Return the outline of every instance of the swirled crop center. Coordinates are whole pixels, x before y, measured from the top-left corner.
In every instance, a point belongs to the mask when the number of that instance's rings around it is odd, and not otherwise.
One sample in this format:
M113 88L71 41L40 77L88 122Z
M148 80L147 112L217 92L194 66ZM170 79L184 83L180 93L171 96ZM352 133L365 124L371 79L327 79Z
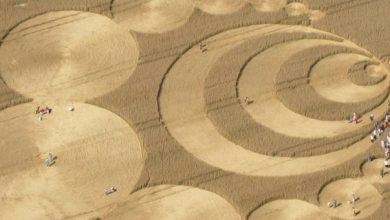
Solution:
M195 5L196 6L207 13L212 14L227 14L232 13L239 10L243 7L245 6L246 2L245 0L193 0Z
M352 126L344 121L324 121L312 119L296 113L285 107L274 94L274 80L282 64L286 62L290 57L299 52L312 47L321 46L343 46L349 48L357 48L357 46L351 43L340 43L327 40L314 39L306 39L286 43L270 48L250 60L243 70L238 85L239 96L242 101L246 97L250 97L256 101L252 105L242 105L252 117L256 121L270 128L275 131L289 136L309 138L320 137L329 137L336 136L351 131L356 130L356 126ZM387 88L383 87L389 83L384 81L382 86L373 86L372 91L368 89L362 88L361 90L369 91L365 98L371 98L383 92ZM348 55L342 54L341 57L345 56L358 57L361 59L368 59L367 57L352 54ZM360 95L352 90L337 95L341 96L349 92L349 94ZM373 113L378 116L382 113L380 108ZM365 126L371 122L365 121L357 126ZM320 79L316 81L322 82L325 77L319 77ZM337 84L336 88L343 87L343 85ZM345 78L348 71L345 71L345 73Z
M133 1L123 0L112 0L112 11L114 16L114 20L126 29L146 33L161 33L173 30L187 23L193 12L194 8L194 3L190 0L137 0Z
M383 81L376 85L366 86L360 86L355 84L348 79L348 73L350 68L353 64L368 60L370 60L367 57L356 54L337 54L326 58L325 58L318 62L313 68L310 74L310 83L316 91L318 93L327 99L339 102L361 102L371 98L388 90L390 80L388 76ZM378 66L378 69L383 70L382 73L386 73L385 67Z
M100 15L85 12L69 11L62 11L58 12L50 12L25 21L13 29L4 40L0 48L0 73L8 86L26 96L34 98L41 96L75 100L82 101L102 95L116 88L122 84L130 77L136 66L138 58L138 51L136 43L130 33L108 18Z
M287 4L287 0L248 0L255 8L256 9L263 12L270 12L280 10L286 6Z
M164 220L181 219L196 220L200 219L209 220L238 220L242 218L226 200L214 193L199 189L185 186L163 185L143 189L131 195L129 201L120 205L103 219L112 220L145 219L152 220Z
M210 165L229 171L242 174L258 176L283 176L304 174L326 169L340 164L368 150L368 137L346 149L322 155L303 158L272 157L259 154L246 150L223 137L208 118L204 110L204 81L215 62L226 52L247 40L268 35L272 33L300 32L309 33L314 32L325 33L310 28L295 26L273 25L256 25L223 32L206 40L208 51L204 54L197 46L191 49L178 60L166 76L161 88L159 102L161 115L170 133L185 149L196 157ZM376 109L380 112L385 112L387 105L384 103Z
M108 111L94 106L79 103L74 105L75 110L72 112L68 111L68 106L57 102L46 102L52 109L52 113L43 116L43 120L39 121L34 113L35 108L39 103L24 104L9 108L0 112L0 196L2 200L0 207L0 219L64 219L71 216L88 215L95 215L109 205L125 201L136 183L143 169L144 159L140 143L136 135L125 121ZM58 157L50 168L46 166L45 162L49 152ZM104 194L104 190L112 185L119 190L107 198Z

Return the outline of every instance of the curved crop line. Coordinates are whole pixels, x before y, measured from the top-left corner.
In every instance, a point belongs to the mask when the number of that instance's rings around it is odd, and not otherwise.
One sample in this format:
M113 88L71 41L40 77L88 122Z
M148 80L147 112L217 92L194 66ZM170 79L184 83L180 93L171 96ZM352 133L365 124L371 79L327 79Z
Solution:
M380 63L375 61L361 61L356 63L349 68L348 73L347 75L349 80L353 83L359 86L364 86L375 85L380 83L386 79L387 75L382 75L377 77L369 76L367 70L368 66L372 65L376 65L376 66L380 65ZM359 81L359 76L364 79L363 81Z
M259 54L266 50L275 46L287 43L294 41L315 39L342 42L343 38L335 37L329 33L312 33L309 37L301 36L293 36L289 40L289 34L292 34L303 33L298 31L294 32L289 32L283 33L284 32L275 33L271 33L268 37L268 35L261 39L268 42L267 39L272 39L276 35L283 35L283 34L287 35L286 38L273 43L269 44L262 48L260 47L258 51L252 54L246 59L244 63L240 68L237 78L235 82L235 92L236 96L232 97L227 95L222 95L224 98L212 102L208 101L207 102L206 105L212 105L218 103L228 103L222 105L225 106L235 105L236 102L241 103L240 99L238 99L238 81L242 74L243 70L251 60ZM367 128L370 126L366 126L366 130L362 136L352 143L355 143L361 140L370 132ZM349 135L341 140L345 140L349 138L355 137L357 135ZM222 84L229 84L234 80L230 80L230 76L228 82L223 81ZM213 111L215 108L207 106L207 111ZM206 101L207 99L207 94L213 91L207 91L204 95ZM206 88L217 86L217 84L209 85ZM228 52L227 57L230 54L234 54L233 50ZM219 60L224 60L226 57L226 53L224 57L223 55ZM310 148L313 149L320 147L320 145L317 145ZM210 74L206 79L206 82L210 78ZM251 40L256 42L260 40ZM334 142L341 141L339 140L335 140ZM213 72L213 68L209 71ZM225 134L224 136L229 139ZM243 107L240 105L241 109ZM289 149L284 149L285 151Z
M279 43L269 45L269 46L255 54L250 57L249 58L241 68L236 81L236 96L238 99L239 95L239 89L238 87L239 81L242 75L243 71L250 62L257 56L268 49L269 49L272 47L290 42L301 40L310 39L316 40L315 39L327 40L331 41L342 42L343 40L342 38L333 36L330 34L329 33L329 37L333 37L333 39L319 38L314 38L316 37L310 38L302 37L302 38L283 41L284 42L277 42ZM327 36L327 33L324 33L324 36Z
M165 72L160 82L157 95L157 102L159 115L160 119L164 125L164 123L162 119L160 100L161 93L163 85L167 76L173 67L183 56L185 54L196 45L214 36L230 30L242 27L244 26L237 25L235 26L224 29L222 29L206 35L197 41L190 44L175 58ZM248 27L256 25L255 23L244 27ZM240 35L242 33L237 33L236 36ZM214 42L218 40L213 40L215 41L211 41L209 42ZM279 21L280 23L283 19ZM167 128L167 132L169 132Z
M290 91L292 87L293 88L303 86L307 86L307 89L314 90L314 88L309 84L310 80L310 76L314 66L323 59L335 55L345 53L356 53L371 58L374 56L372 54L360 48L359 49L346 46L334 46L330 47L322 46L318 48L327 48L326 53L321 54L314 57L314 59L307 60L301 65L304 65L304 70L292 76L286 73L291 69L289 66L291 63L295 63L303 59L299 58L304 56L308 53L315 51L315 47L297 53L295 57L288 62L283 64L280 69L277 75L275 84L277 94L281 102L287 107L296 113L303 114L303 107L294 106L290 103L285 101L290 100L284 96L291 93L286 93L286 91ZM387 90L372 98L377 99L376 103L372 104L368 107L364 107L359 113L365 113L376 107L380 105L386 97L389 91ZM330 100L326 97L322 97L320 94L314 93L321 97L320 101L321 100L334 103L345 104L336 101ZM308 117L313 117L317 119L326 119L324 118L318 118L309 113ZM289 79L282 79L282 76L289 76ZM331 51L332 48L336 49L336 51ZM359 105L356 103L349 103L355 105Z
M183 26L187 23L197 14L198 10L207 15L214 16L223 16L235 14L239 13L245 10L249 7L254 8L256 8L253 3L248 0L245 0L245 4L237 10L233 11L229 13L224 13L220 14L216 13L210 13L203 10L200 7L196 6L193 0L189 0L192 2L192 6L193 10L192 9L191 15L189 15L186 22L180 25L173 29L174 30L178 29ZM134 9L135 8L153 1L154 0L146 0L138 2L132 3L132 2L114 3L118 0L111 0L109 7L109 9L111 13L112 18L116 18L115 17L116 14L124 12L130 9ZM289 1L283 7L279 9L273 11L276 12L283 11L283 8L290 3L292 3L295 1ZM144 32L140 31L139 31L131 29L131 31L142 33ZM267 13L265 12L257 11L257 13ZM158 33L148 33L151 34L160 34ZM163 32L167 32L169 31L165 31ZM171 31L173 30L168 30Z
M245 219L248 220L254 212L258 210L261 207L268 203L279 200L286 199L286 196L284 195L282 196L275 196L268 198L264 200L256 206L250 211L249 212L246 217Z
M343 174L341 175L335 176L331 178L327 181L322 184L317 193L316 199L317 199L318 204L320 204L320 195L325 188L331 183L342 179L346 179L351 178L351 179L359 177L358 176L358 174L353 174L355 175L349 174Z

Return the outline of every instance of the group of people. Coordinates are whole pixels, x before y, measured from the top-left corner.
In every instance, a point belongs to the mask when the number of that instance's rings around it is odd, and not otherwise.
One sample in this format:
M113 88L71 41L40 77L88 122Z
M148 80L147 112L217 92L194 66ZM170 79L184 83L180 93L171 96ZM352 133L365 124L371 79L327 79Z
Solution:
M40 121L42 120L42 116L46 114L51 114L52 110L52 109L47 106L43 108L39 106L37 106L35 113L38 114L39 114L38 120ZM53 153L49 152L45 161L47 167L50 167L55 164L55 163L57 159L57 155L56 157ZM117 191L118 190L114 187L109 187L104 190L104 194L107 195L111 194ZM74 107L73 106L69 106L67 110L72 112L74 111Z
M38 119L40 121L42 121L43 117L43 115L47 114L51 114L52 110L52 109L47 106L44 109L42 106L42 108L39 106L37 106L35 113L38 114L39 114Z
M353 216L355 216L359 214L360 212L356 210L355 206L356 202L360 199L357 197L356 196L354 192L351 197L351 200L348 200L347 202L352 205L351 206L353 212ZM326 204L330 208L337 208L340 204L334 199L332 200Z
M118 190L114 187L110 187L110 188L105 189L105 195L108 195L113 193L117 191Z
M201 53L205 53L207 50L207 44L204 42L200 42L199 45L199 49L203 52Z
M39 115L38 118L39 121L42 121L44 115L47 114L51 114L52 110L52 108L47 107L49 106L44 107L38 106L37 107L35 111L35 114ZM74 107L69 105L68 110L72 112L74 111Z
M380 135L384 133L386 128L390 127L390 110L385 116L385 118L383 122L378 123L377 121L370 117L374 127L374 129L370 136L371 142L373 142L378 139ZM390 160L389 162L390 156L390 133L389 131L385 140L381 140L381 147L384 152L384 167L380 171L381 178L382 176L383 178L385 174L384 169L385 168L389 168L390 166Z
M370 120L373 125L373 130L370 136L371 143L375 141L384 133L386 128L390 127L390 110L385 116L384 122L380 122L376 121L373 114L370 115ZM389 132L386 139L381 141L381 147L383 148L384 152L385 159L384 166L386 168L390 167L390 132ZM353 193L351 198L352 199L347 202L352 205L351 206L353 212L353 216L359 215L360 211L355 210L355 205L357 201L359 198ZM356 124L360 122L360 116L355 112L354 112L351 117L350 122ZM335 208L339 206L339 205L336 200L335 201L334 199L327 203L328 208ZM382 178L385 174L384 168L383 167L381 170L380 168L380 174ZM368 158L369 162L373 160L373 156L370 154ZM390 106L390 101L389 103L389 108Z
M390 127L390 112L388 112L385 117L385 119L383 122L379 122L375 120L373 115L371 113L370 119L373 124L373 130L370 136L371 143L372 142L373 142L379 138L384 132L386 128ZM388 133L387 138L387 142L390 142L390 133Z
M53 155L50 151L48 154L48 157L46 161L46 166L48 167L52 166L55 162L55 161L57 158L57 156Z

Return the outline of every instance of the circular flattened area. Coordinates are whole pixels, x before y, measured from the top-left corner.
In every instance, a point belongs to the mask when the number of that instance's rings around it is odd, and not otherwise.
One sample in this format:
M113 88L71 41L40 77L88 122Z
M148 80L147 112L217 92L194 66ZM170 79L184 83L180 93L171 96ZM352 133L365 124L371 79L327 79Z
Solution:
M93 214L114 203L126 201L138 180L143 169L144 159L142 148L136 135L126 122L109 111L90 105L81 103L73 104L75 108L74 112L69 111L67 104L47 101L44 104L52 108L51 114L44 115L42 121L38 121L35 109L37 105L43 106L42 103L34 103L24 104L9 108L0 112L0 153L0 197L3 198L0 208L0 219L61 219L72 216ZM53 153L57 158L51 167L46 167L45 161L49 152ZM105 189L114 186L119 191L107 196L103 193Z
M309 8L305 4L297 2L291 2L293 3L289 3L285 8L286 12L289 16L300 16L306 14L310 12Z
M129 201L121 205L111 213L107 215L105 219L110 220L144 219L153 220L179 220L183 219L194 220L202 219L207 220L241 220L240 216L228 202L221 197L211 192L195 188L184 186L162 185L154 187L150 187L139 191L131 195Z
M167 74L161 87L159 100L159 110L167 129L183 148L195 157L209 165L240 174L255 176L290 176L314 172L336 166L367 151L370 146L366 144L370 137L365 138L349 147L339 151L317 156L296 158L284 157L272 157L252 152L232 142L221 135L205 111L204 84L211 68L224 54L248 40L278 32L293 31L299 32L303 30L308 33L317 31L305 27L280 25L255 25L241 28L230 30L212 37L206 40L208 48L213 48L206 53L202 53L196 45L184 54L173 66ZM383 103L374 110L380 112L387 110L387 103Z
M246 3L245 0L194 0L195 5L203 11L210 14L227 14L235 12L242 8Z
M318 94L327 99L330 100L341 103L362 102L370 99L381 94L387 93L389 87L390 81L388 78L376 85L362 86L357 85L348 78L349 69L356 63L372 60L370 58L358 54L348 53L341 53L326 57L315 64L312 68L310 75L310 84ZM385 71L383 74L387 74Z
M361 178L371 183L389 183L390 181L390 169L384 167L384 159L376 159L370 162L366 162L363 166L362 169L364 176ZM383 178L382 176L383 173Z
M287 5L287 0L248 0L255 8L256 10L264 12L269 12L281 10L283 8Z
M161 33L173 30L185 24L191 16L194 9L194 3L190 0L137 0L133 1L123 0L114 0L112 4L112 11L114 15L114 20L124 27L138 32L149 33Z
M108 18L103 16L85 12L69 11L61 11L59 12L50 12L25 21L12 30L6 38L0 48L0 72L7 85L24 95L33 98L41 96L48 97L55 97L80 101L84 101L104 94L115 89L126 81L134 71L138 60L138 54L137 44L130 33Z
M349 219L364 218L368 217L374 213L381 205L382 197L374 186L369 183L360 180L348 179L343 179L331 183L326 186L321 192L319 196L320 206L328 215L344 219ZM352 205L348 202L352 200L352 194L355 194L357 200L355 203L355 209L358 215L354 216ZM329 208L326 204L334 199L338 202L338 208Z
M266 220L270 219L275 220L297 220L295 219L304 220L310 220L314 219L319 220L329 220L331 219L316 206L311 204L304 201L293 199L295 200L276 200L268 203L253 211L249 216L248 220Z
M388 71L385 66L384 64L376 65L370 64L372 65L368 65L365 70L368 76L368 77L377 78L383 78L387 77L388 73Z

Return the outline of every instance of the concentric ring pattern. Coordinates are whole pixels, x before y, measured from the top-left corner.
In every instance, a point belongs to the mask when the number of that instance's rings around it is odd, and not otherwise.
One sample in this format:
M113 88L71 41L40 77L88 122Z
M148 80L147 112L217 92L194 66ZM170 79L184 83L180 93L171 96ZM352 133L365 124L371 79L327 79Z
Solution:
M131 1L125 0L113 0L110 4L110 9L114 20L123 27L137 32L157 34L172 31L180 27L189 22L195 11L199 9L203 12L210 15L222 15L233 14L248 6L248 9L252 7L257 11L261 13L274 13L281 12L291 17L306 16L312 21L321 19L326 13L318 10L311 10L307 4L295 2L289 2L286 0L135 0Z
M346 40L332 34L301 26L275 25L257 25L227 31L205 40L208 50L202 52L197 45L189 50L178 60L167 74L161 86L159 101L161 116L170 134L191 154L210 165L231 172L255 176L281 176L296 175L314 172L336 166L368 149L368 137L350 144L347 148L308 157L277 157L256 153L241 146L224 133L231 117L241 120L238 116L249 115L255 123L280 137L306 137L329 138L341 136L361 129L359 134L367 135L370 128L367 112L380 116L385 113L387 105L384 100L388 95L388 80L380 81L364 94L360 91L348 90L344 86L362 86L351 83L339 85L339 89L347 96L365 96L360 100L343 101L317 91L323 80L327 81L322 74L323 63L332 63L332 65L341 65L333 56L342 56L351 65L366 60L378 62L369 52ZM319 105L316 110L321 111L322 106L338 105L345 111L339 115L334 116L334 112L325 110L320 113L329 120L318 120L307 112L301 112L299 107L302 103L314 106ZM346 117L354 111L363 114L363 121L355 126L347 122ZM254 98L254 104L245 105L242 100L246 97ZM348 80L348 68L346 72L338 73L337 77ZM217 66L225 65L224 72L219 74L214 72ZM298 100L294 107L286 98ZM367 99L372 105L366 105ZM315 97L314 101L307 97ZM233 111L230 106L236 106ZM264 148L261 144L258 148Z
M0 43L0 179L0 219L251 219L358 219L383 217L390 178L381 158L371 161L372 156L383 152L368 138L373 126L370 116L380 121L388 110L389 89L388 64L382 63L387 55L355 35L356 44L342 37L354 35L338 30L331 20L354 7L368 6L370 1L348 1L334 4L281 0L103 0L66 2L62 0L45 6L40 1L21 3L7 1L7 14L21 13L4 23ZM34 114L38 106L52 108L51 113ZM356 124L348 121L354 111L361 116ZM54 165L45 163L51 154L55 155ZM341 203L334 209L328 206L333 199ZM346 202L355 194L360 198L352 204ZM350 177L360 172L364 174L354 179ZM291 24L310 25L318 29ZM370 160L363 164L368 154Z

